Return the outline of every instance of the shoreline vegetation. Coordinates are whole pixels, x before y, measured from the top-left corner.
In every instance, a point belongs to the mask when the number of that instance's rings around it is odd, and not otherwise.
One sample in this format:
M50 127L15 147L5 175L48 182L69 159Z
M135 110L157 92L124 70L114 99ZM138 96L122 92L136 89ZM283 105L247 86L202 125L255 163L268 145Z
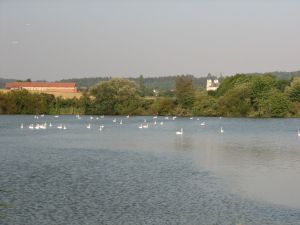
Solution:
M187 75L177 76L174 82L174 86L171 90L155 94L145 86L143 75L136 81L123 78L115 78L98 83L72 98L64 98L60 96L47 93L41 93L29 92L25 90L5 91L0 91L0 114L49 114L54 115L59 114L74 115L78 114L83 115L129 115L144 116L148 115L173 116L209 116L263 118L279 117L280 118L300 118L300 77L293 77L287 80L278 78L274 75L270 73L269 74L259 75L238 74L224 78L219 87L216 91L208 91L195 85L193 76Z

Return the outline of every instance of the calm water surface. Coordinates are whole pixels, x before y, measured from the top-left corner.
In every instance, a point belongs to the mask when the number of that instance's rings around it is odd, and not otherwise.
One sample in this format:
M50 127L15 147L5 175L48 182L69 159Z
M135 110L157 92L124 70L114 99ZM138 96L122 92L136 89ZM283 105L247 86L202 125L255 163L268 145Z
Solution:
M35 120L33 116L0 116L0 188L7 192L0 192L0 201L12 204L10 209L0 209L0 213L6 213L5 217L0 219L0 224L29 225L70 224L74 225L119 224L199 224L203 225L230 224L300 224L300 139L297 135L297 131L300 127L300 119L253 119L201 118L197 119L181 118L174 120L158 117L156 126L152 117L116 117L118 122L112 123L113 117L96 120L86 116L79 120L73 116L61 116L57 119L50 115ZM28 130L28 124L52 122L53 127L45 130ZM149 122L149 129L137 128L145 119ZM67 125L67 130L60 130L56 128L61 123ZM183 136L174 134L179 128L183 128ZM105 127L101 132L97 129L102 123ZM20 123L24 123L24 129L20 129ZM220 134L221 125L225 132ZM122 118L123 126L118 123ZM205 120L206 126L200 125ZM91 129L85 127L90 123Z

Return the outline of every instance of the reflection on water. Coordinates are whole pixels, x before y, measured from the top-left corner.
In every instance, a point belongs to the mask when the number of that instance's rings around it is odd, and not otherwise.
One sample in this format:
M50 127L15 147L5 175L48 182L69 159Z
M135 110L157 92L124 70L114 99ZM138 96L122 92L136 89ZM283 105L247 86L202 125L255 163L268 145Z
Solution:
M28 124L37 122L32 116L0 116L0 189L12 190L11 194L0 194L0 202L9 202L14 204L16 208L5 210L7 218L0 220L4 224L29 225L42 224L205 224L300 224L300 144L300 138L296 137L300 124L300 119L250 119L202 118L198 121L180 118L174 121L158 117L158 121L164 121L164 125L154 125L151 117L139 117L123 118L123 125L112 122L113 117L106 117L96 121L84 116L80 121L73 116L61 116L57 118L46 116L38 121L52 123L54 127L43 130L28 130ZM149 129L137 128L146 118L149 123ZM61 123L69 128L65 131L54 128ZM174 133L182 127L184 131L182 136ZM24 123L25 129L20 129L20 123ZM87 123L91 123L91 129L86 129ZM220 134L221 125L226 132ZM104 129L100 132L99 125L104 125ZM199 124L205 120L205 127Z
M175 136L173 137L174 143L174 150L177 151L190 151L194 150L194 141L191 137L179 135L180 136Z
M300 139L296 136L297 127L300 123L300 121L294 120L254 120L228 119L226 123L231 132L214 139L214 143L204 144L202 150L193 152L200 165L205 165L205 167L233 181L232 190L241 192L241 194L253 198L279 204L300 208L300 174ZM247 127L247 130L243 130L242 127Z

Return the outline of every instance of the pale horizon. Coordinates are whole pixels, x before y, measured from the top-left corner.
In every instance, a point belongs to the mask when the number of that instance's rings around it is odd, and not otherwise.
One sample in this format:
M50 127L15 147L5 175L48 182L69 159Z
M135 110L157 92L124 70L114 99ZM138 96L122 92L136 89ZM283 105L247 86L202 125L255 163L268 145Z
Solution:
M206 76L209 72L214 75L233 75L237 73L262 73L276 71L285 71L290 72L300 70L298 55L300 51L300 46L298 42L300 33L298 26L300 19L300 2L290 0L283 2L269 0L249 2L244 0L218 1L171 1L167 0L150 2L144 1L84 1L80 0L74 1L67 0L59 1L42 1L0 0L0 78L46 80L50 81L73 78L94 77L136 77L142 74L146 77L167 76L182 74L191 74L197 77Z

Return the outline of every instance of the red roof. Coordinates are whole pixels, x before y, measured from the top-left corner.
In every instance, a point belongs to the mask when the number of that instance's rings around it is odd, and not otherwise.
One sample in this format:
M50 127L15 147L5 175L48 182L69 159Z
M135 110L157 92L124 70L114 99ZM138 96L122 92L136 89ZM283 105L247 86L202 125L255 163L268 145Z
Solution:
M4 86L8 89L13 88L32 87L69 87L67 88L74 87L75 89L76 85L75 83L65 83L47 82L13 82L9 83L6 83L6 86Z

